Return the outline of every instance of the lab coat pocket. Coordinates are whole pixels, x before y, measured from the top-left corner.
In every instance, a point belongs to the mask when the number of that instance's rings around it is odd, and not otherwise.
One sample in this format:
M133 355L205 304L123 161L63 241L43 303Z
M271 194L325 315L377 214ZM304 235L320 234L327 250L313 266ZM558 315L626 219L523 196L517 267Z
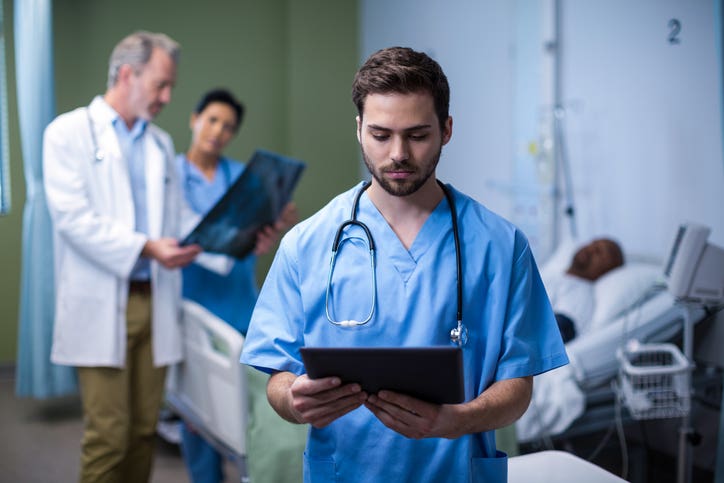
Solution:
M323 458L315 457L310 457L306 451L304 454L304 483L327 482L333 482L338 481L337 478L334 459L327 457Z
M503 483L507 482L508 457L506 453L497 450L496 456L491 458L473 458L471 464L472 482L477 482L494 483L498 482Z
M60 290L58 296L57 315L54 338L54 354L58 362L67 363L72 362L78 365L109 364L117 359L115 320L108 316L109 303L101 298L78 293L71 290Z

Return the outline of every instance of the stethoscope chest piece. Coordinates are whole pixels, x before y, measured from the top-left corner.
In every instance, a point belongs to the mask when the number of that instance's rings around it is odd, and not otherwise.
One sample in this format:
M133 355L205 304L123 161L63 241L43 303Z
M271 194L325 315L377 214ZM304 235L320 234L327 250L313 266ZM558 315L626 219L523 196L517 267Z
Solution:
M468 332L467 327L460 322L457 323L459 324L450 331L450 339L452 343L457 345L461 347L466 345L468 341Z

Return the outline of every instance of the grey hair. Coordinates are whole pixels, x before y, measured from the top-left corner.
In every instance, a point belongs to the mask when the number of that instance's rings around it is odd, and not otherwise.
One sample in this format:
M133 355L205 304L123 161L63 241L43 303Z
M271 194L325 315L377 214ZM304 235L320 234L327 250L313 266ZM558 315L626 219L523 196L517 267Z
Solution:
M130 65L137 73L149 60L154 48L159 48L165 51L177 64L180 53L180 47L178 43L163 33L155 33L144 31L138 31L129 35L123 39L116 45L111 54L109 61L109 65L107 87L110 88L114 86L118 79L118 74L122 65Z

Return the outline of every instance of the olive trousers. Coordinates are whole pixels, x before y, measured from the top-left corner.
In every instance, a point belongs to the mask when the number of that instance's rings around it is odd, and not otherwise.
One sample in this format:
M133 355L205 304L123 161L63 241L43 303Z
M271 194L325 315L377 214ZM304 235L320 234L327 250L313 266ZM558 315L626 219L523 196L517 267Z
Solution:
M130 292L127 308L127 351L125 368L99 367L79 367L78 372L84 419L84 431L81 447L81 460L80 483L115 483L136 482L141 483L149 481L153 458L156 426L164 392L166 367L154 367L152 352L151 313L151 294Z

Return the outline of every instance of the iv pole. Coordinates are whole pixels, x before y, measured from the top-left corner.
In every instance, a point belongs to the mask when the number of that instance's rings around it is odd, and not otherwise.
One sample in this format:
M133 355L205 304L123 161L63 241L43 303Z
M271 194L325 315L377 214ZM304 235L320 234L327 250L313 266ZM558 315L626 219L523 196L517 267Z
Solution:
M571 238L577 239L577 231L571 173L565 139L563 122L565 118L565 108L563 107L561 74L562 58L561 23L562 9L561 0L554 0L554 40L547 45L548 50L552 53L553 61L553 85L554 91L553 106L553 124L555 172L554 192L555 202L555 207L553 219L553 234L554 246L559 245L560 228L558 199L564 195L564 207L563 214L567 217L570 231ZM560 189L560 175L563 179L563 190Z

